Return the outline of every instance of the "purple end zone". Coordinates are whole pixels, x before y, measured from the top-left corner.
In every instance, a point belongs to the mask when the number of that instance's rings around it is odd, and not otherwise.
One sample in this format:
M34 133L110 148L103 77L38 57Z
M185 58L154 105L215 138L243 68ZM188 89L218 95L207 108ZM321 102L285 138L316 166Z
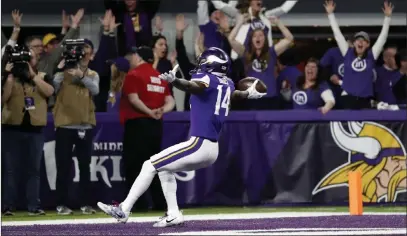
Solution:
M153 228L152 223L104 224L82 224L60 225L43 225L21 226L2 226L2 235L157 235L163 233L192 232L193 231L212 231L235 230L260 230L290 228L294 229L309 228L353 228L357 229L370 228L390 228L405 229L407 224L406 216L402 215L366 215L364 216L336 216L281 218L259 219L227 220L215 220L187 221L183 226L179 226L168 228Z

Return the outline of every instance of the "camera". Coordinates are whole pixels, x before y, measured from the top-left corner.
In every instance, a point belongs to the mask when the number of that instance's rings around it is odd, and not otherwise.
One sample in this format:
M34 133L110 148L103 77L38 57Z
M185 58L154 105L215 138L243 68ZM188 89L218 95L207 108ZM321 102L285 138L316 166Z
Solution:
M27 63L29 63L31 59L32 55L29 49L25 46L21 46L17 45L14 47L8 45L5 49L4 60L8 62L9 63L13 63L13 68L11 72L14 76L19 78L23 80L28 79L29 73L29 68Z
M65 68L71 68L75 67L85 54L84 47L85 44L84 39L68 39L63 42L63 46L64 50L63 51L62 56L65 61Z

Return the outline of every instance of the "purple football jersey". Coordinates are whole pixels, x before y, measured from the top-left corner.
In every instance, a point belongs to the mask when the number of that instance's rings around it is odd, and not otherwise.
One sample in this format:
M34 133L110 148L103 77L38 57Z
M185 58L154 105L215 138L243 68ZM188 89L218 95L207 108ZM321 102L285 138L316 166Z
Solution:
M304 89L299 89L295 87L292 92L293 108L296 109L316 109L324 105L324 101L322 100L321 95L326 90L330 89L327 83L326 82L322 82L317 89L310 89L312 88Z
M353 48L349 48L345 56L344 61L344 71L343 82L342 87L345 92L350 95L367 98L373 96L373 80L374 76L373 71L375 65L375 61L371 48L368 52L366 58L360 58L355 55Z
M267 93L266 97L274 97L279 95L279 93L277 87L277 81L275 78L274 73L276 62L277 55L275 51L274 46L272 46L269 50L269 55L270 53L269 60L267 61L261 61L257 59L254 59L251 64L248 67L247 73L246 73L248 77L254 77L259 79L264 82L267 87Z
M191 94L190 101L190 135L193 136L205 138L210 140L217 141L224 122L229 112L231 96L235 89L233 81L225 76L218 76L208 73L197 73L192 75L191 81L198 81L203 83L208 86L202 94Z

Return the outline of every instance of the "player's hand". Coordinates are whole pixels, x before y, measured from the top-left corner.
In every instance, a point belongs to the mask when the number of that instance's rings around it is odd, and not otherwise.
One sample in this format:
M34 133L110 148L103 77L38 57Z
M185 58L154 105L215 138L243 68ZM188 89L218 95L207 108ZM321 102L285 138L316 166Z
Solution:
M160 75L159 74L159 78L166 81L170 83L174 82L174 81L179 78L176 77L176 73L179 67L178 63L170 72L164 73Z
M266 95L266 93L261 93L256 90L256 86L259 80L258 79L246 90L248 93L248 97L246 98L251 99L258 99Z

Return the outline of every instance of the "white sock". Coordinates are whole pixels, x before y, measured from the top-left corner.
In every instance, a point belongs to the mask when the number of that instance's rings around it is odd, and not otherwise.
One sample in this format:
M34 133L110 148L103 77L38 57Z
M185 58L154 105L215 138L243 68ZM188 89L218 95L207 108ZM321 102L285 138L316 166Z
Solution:
M147 160L149 161L145 161L143 165L140 173L134 182L129 193L128 194L126 199L121 203L121 207L124 212L130 212L130 211L135 203L142 194L147 190L151 183L154 177L157 172L153 165L152 165L151 161Z
M166 201L167 202L168 212L166 212L170 215L175 215L179 213L179 208L178 208L176 192L177 190L177 184L176 179L173 173L172 172L164 171L160 171L158 174Z

